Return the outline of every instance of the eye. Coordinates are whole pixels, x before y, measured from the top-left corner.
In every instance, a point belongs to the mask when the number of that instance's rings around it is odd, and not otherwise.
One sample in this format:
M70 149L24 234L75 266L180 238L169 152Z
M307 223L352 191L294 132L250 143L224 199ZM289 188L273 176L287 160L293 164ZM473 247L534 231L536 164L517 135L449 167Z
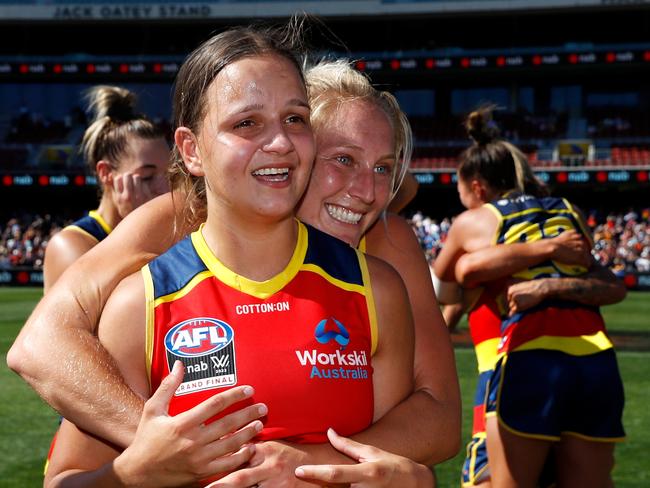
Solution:
M286 119L286 123L291 124L303 124L305 123L305 119L303 116L299 115L291 115Z
M352 159L350 156L346 155L339 155L332 158L334 159L338 162L343 165L348 166L352 164Z
M246 119L237 123L234 127L235 129L246 128L252 127L254 125L254 121L250 119Z
M383 165L379 165L375 166L375 173L382 175L391 175L393 171L393 169L392 165L386 164L381 164Z

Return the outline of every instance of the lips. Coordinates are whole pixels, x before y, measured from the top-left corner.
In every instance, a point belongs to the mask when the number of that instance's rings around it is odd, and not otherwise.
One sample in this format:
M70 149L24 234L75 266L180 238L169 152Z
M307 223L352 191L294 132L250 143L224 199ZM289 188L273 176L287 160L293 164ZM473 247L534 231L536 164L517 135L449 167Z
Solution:
M252 173L252 175L263 180L271 182L283 182L288 179L290 170L286 167L282 168L262 168L257 170Z
M355 212L349 209L336 205L330 204L326 204L325 207L329 215L334 219L343 223L357 225L362 218L364 214Z

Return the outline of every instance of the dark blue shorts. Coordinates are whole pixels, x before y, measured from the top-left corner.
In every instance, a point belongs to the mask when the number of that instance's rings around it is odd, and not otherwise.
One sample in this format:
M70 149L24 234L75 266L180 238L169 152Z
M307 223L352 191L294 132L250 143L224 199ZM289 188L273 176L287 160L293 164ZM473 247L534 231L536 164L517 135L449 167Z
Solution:
M576 356L553 350L534 349L512 352L500 358L490 379L485 415L497 415L501 425L517 435L556 441L563 435L574 435L588 440L614 442L624 440L625 434L622 423L624 400L623 387L614 350L610 349L595 354Z

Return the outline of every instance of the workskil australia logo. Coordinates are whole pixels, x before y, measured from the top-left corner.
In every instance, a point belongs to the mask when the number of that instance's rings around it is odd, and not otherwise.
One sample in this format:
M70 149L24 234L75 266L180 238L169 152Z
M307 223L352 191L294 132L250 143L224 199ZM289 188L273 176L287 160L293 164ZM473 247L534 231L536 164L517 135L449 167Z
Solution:
M176 360L182 360L185 370L183 381L177 390L175 395L181 395L197 391L235 385L237 381L234 345L234 331L230 325L223 321L214 318L198 317L186 320L173 326L167 333L164 340L168 364L170 370Z
M337 319L322 319L317 325L314 332L314 337L318 343L325 345L334 341L340 346L332 352L324 352L314 348L310 350L294 351L301 366L310 368L310 379L318 378L325 379L368 379L368 358L365 350L345 350L350 342L350 334L344 325Z

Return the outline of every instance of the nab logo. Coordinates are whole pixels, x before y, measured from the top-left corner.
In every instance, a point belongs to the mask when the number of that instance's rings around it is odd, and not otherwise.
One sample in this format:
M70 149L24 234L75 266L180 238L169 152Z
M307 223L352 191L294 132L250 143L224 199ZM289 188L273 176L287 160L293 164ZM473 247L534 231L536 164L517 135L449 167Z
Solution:
M165 337L165 346L168 351L179 356L188 357L202 356L222 349L232 342L234 333L231 327L225 322L212 318L201 317L187 320L172 327L167 333Z
M332 317L334 324L329 326L326 331L326 326L328 322L328 319L324 319L319 322L315 330L315 337L318 342L322 344L326 344L332 340L334 340L344 348L344 347L348 345L350 341L350 337L348 332L342 323Z

